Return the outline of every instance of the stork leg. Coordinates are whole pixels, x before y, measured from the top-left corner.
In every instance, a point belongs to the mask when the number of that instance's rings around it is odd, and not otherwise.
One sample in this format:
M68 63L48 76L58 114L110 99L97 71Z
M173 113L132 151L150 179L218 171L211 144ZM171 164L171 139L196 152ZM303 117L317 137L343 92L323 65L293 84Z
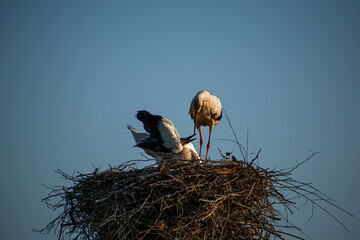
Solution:
M201 130L201 125L198 129L200 136L200 155L199 155L201 159L201 154L202 150L203 140Z
M207 160L208 156L208 153L210 146L211 132L212 134L213 125L210 125L209 128L210 128L209 133L209 139L207 145L207 149L206 156L205 160Z

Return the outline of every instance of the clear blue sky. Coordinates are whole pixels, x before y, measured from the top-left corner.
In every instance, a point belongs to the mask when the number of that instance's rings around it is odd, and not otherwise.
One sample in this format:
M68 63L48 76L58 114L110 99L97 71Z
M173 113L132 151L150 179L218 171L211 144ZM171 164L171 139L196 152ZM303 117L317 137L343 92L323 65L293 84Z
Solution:
M42 228L58 214L47 209L41 200L50 191L39 184L70 185L53 172L58 168L70 174L76 170L86 173L92 171L94 166L105 170L109 164L115 166L127 160L142 158L140 149L132 148L134 142L130 133L126 128L127 123L142 130L141 125L134 116L137 110L146 109L155 114L160 114L172 120L181 135L190 135L194 125L187 113L191 99L200 89L205 89L219 97L230 118L240 140L245 142L246 128L250 129L250 150L255 151L262 147L260 164L265 167L289 167L308 156L311 150L323 152L294 173L296 179L310 182L336 200L338 204L354 214L354 219L336 210L332 212L349 227L350 233L318 209L310 223L311 208L308 204L290 219L314 239L355 239L359 236L360 160L360 5L358 1L208 1L26 1L11 0L0 2L0 196L0 239L12 240L19 239L57 239L52 235L42 235L31 232L31 228ZM217 148L239 154L235 145L217 139L233 139L228 123L223 120L213 131L212 146L209 154L212 159L220 158ZM206 138L209 130L203 129ZM197 140L194 147L200 147Z

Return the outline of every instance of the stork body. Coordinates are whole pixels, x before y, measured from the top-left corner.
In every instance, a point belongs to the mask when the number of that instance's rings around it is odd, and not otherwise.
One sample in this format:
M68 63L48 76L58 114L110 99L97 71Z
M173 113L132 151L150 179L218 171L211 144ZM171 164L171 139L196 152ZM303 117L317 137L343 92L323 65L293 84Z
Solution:
M181 138L178 132L171 121L159 115L153 115L146 111L139 111L136 116L144 125L144 129L145 129L147 133L139 132L134 128L128 125L128 128L131 132L133 136L136 143L135 147L140 147L148 154L154 157L158 163L165 159L173 159L190 160L199 159L199 157L191 141L195 140L191 138L195 135L193 135L185 138Z
M190 105L189 113L194 122L194 135L197 128L200 135L200 158L201 156L203 140L201 130L201 126L209 126L209 138L207 146L206 158L207 160L210 144L211 134L214 126L218 124L222 117L222 106L220 100L215 96L204 90L199 91L193 99Z

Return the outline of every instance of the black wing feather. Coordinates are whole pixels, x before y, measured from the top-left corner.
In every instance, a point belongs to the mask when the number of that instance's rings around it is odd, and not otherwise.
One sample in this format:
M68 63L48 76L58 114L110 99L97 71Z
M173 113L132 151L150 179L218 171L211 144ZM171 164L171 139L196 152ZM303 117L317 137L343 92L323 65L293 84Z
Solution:
M154 115L150 113L145 110L141 110L143 111L138 111L136 116L138 120L142 122L144 126L144 128L150 135L150 137L156 139L159 143L163 143L159 129L159 122L163 120L163 117L159 115Z
M197 138L191 138L193 137L197 134L193 134L193 135L186 137L180 138L180 141L182 145L184 145L191 142L195 140Z

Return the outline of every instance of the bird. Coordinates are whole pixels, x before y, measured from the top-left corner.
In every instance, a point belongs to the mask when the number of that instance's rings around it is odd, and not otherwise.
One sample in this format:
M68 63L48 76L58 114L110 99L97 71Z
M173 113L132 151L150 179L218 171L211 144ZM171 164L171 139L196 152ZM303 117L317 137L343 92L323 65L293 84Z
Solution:
M201 156L203 140L201 130L201 126L209 126L209 138L207 146L207 150L205 159L206 161L208 157L208 153L210 145L211 134L214 126L218 125L218 124L222 117L222 106L220 100L216 96L212 95L206 90L200 90L195 96L192 100L190 106L189 113L194 122L194 135L197 128L200 135L200 158Z
M193 138L195 134L185 138L181 138L173 123L169 120L159 115L154 115L145 110L137 111L136 117L143 123L146 132L141 132L129 125L127 126L130 131L131 132L136 143L135 147L140 147L149 155L155 158L156 162L160 163L165 159L195 160L200 159L191 141L196 140Z

